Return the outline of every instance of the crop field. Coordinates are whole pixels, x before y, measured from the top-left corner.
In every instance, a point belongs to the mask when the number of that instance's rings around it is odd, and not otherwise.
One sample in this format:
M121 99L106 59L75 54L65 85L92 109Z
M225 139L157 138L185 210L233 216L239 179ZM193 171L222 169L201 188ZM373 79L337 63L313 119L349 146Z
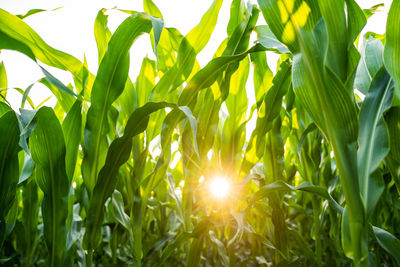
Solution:
M30 16L41 16L47 10L33 9L25 14L13 14L0 8L0 50L12 50L32 60L44 75L38 82L51 91L55 105L48 105L47 99L40 103L32 100L31 86L24 88L9 87L7 81L7 65L0 61L0 266L339 266L400 266L400 0L363 9L353 0L286 0L230 1L230 17L226 29L226 38L203 67L197 56L207 46L217 24L223 0L213 0L197 25L184 36L178 28L166 27L162 13L152 0L143 0L143 10L101 9L93 22L99 62L97 72L90 71L86 58L79 59L52 46L24 20ZM150 40L152 55L135 64L141 66L137 77L130 75L130 48L142 34ZM368 20L384 8L388 11L386 33L362 32ZM115 31L109 28L108 20L117 11L127 16ZM22 100L18 108L11 108L9 96L11 91L20 93ZM54 75L54 67L71 75L71 83L66 84ZM257 23L262 15L266 24Z

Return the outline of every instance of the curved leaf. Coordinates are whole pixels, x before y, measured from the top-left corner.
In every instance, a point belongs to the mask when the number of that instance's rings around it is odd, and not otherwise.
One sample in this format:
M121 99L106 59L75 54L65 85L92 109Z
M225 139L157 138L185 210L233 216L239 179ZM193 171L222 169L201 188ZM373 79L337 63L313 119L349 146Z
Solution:
M44 235L48 250L49 256L49 266L62 266L66 249L66 237L67 232L66 225L66 221L68 213L68 200L69 186L68 179L65 167L65 155L66 151L62 129L60 124L52 109L47 107L43 107L35 114L36 125L29 138L29 148L33 159L35 163L35 175L36 181L44 194L42 205L42 211L44 226Z
M109 130L108 128L107 117L112 104L123 91L128 76L129 64L129 50L135 39L143 33L151 31L152 23L155 19L144 13L136 13L125 20L118 28L111 38L106 52L101 63L95 80L93 85L91 97L91 105L88 111L85 132L85 153L82 165L82 172L85 183L90 193L92 192L97 180L98 173L105 161L105 154L108 146L106 136ZM158 19L158 23L162 23Z
M83 243L88 250L92 250L98 246L100 241L100 232L103 221L104 213L104 204L107 198L110 197L114 190L117 182L117 176L119 168L127 161L131 152L132 144L132 137L146 130L148 123L150 114L160 109L167 107L174 107L174 104L170 104L165 102L156 103L150 102L135 110L131 115L125 128L124 135L116 139L112 142L108 150L105 163L99 174L98 182L94 188L92 197L90 200L85 233Z
M81 134L82 126L82 115L81 111L82 107L82 102L78 99L71 108L67 114L62 124L62 126L65 138L66 152L66 170L69 182L71 183L76 165L79 147L80 142L82 133Z
M0 246L1 248L5 229L1 227L5 222L5 217L9 211L13 203L16 196L17 185L19 176L19 169L18 152L22 149L18 146L20 131L17 117L14 111L9 106L4 103L0 102L0 136L2 137L0 140L0 210Z
M317 195L329 201L329 203L339 214L343 213L343 209L334 199L328 192L326 188L320 186L316 186L309 183L305 182L295 187L288 184L282 181L276 181L276 182L266 185L262 187L250 198L249 202L252 203L266 197L274 192L278 191L302 191L312 193Z
M389 152L389 146L388 133L383 118L383 114L391 105L393 94L393 84L390 76L382 66L372 81L371 86L365 98L361 108L359 120L360 121L359 140L359 146L357 154L358 166L358 171L361 193L366 207L367 217L371 215L384 189L384 183L382 177L379 173L373 174L378 168L380 164Z
M0 8L0 31L10 39L12 39L13 44L18 43L18 46L16 50L24 53L31 58L35 58L50 66L70 71L75 76L79 77L79 74L82 67L82 63L74 57L68 54L53 48L43 41L43 40L35 31L19 18ZM13 45L7 45L7 40L0 38L0 48L15 49Z
M400 265L400 240L390 233L378 227L373 226L372 228L376 238L377 238L378 242L381 246L383 248L390 254L394 257L398 265Z

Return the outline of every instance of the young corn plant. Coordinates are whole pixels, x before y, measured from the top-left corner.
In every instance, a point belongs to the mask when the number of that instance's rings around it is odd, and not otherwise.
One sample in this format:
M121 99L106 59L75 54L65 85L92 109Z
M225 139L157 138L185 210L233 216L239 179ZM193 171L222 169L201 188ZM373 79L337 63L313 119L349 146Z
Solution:
M223 1L213 0L197 25L184 36L175 28L165 27L162 12L152 0L143 0L143 11L100 9L94 22L94 35L98 51L98 69L95 73L88 69L87 59L80 60L47 44L23 19L44 11L35 8L24 15L14 15L0 8L0 50L14 50L33 60L44 75L25 89L7 87L7 61L0 63L0 203L0 264L7 266L264 266L400 266L400 194L400 42L400 0L394 0L389 9L386 34L361 33L368 20L383 4L362 10L354 0L258 0L258 4L237 0L230 1L230 15L225 38L207 64L201 67L196 57L207 45L217 24ZM143 58L138 77L129 77L130 49L137 38L148 33L154 56ZM34 103L29 95L37 82L50 90L57 102L53 107ZM73 78L67 86L51 73L48 66L70 72ZM20 108L14 111L9 104L8 90L15 90L23 95ZM108 27L108 16L123 14L126 18L113 33ZM260 23L260 14L267 24Z

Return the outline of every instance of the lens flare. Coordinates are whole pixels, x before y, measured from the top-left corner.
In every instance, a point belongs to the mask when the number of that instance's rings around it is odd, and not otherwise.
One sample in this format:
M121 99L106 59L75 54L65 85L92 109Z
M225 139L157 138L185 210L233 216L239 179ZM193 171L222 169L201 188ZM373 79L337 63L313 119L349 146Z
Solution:
M210 191L213 196L217 198L223 198L227 196L230 191L230 184L228 180L226 178L222 177L215 177L210 183Z

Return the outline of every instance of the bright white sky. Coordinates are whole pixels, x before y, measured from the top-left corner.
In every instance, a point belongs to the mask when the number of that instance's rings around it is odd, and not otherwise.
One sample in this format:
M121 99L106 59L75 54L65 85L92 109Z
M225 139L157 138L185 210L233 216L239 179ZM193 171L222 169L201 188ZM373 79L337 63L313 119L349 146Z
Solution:
M97 70L97 50L93 32L94 21L98 11L102 8L111 8L116 7L130 10L143 11L142 0L70 0L66 1L56 0L0 0L0 7L13 14L24 14L29 10L34 8L51 9L63 6L60 10L40 13L24 19L47 43L55 48L73 55L82 61L85 54L86 56L90 71L95 74ZM213 0L153 0L163 14L166 27L176 27L184 36L197 24ZM4 50L0 55L0 61L4 62L7 72L9 89L15 87L24 89L44 76L36 64L25 56L16 52ZM225 0L220 12L216 28L209 43L198 56L198 60L201 66L205 65L212 57L220 43L226 38L226 29L229 18L229 12L231 1ZM130 77L135 81L143 57L147 55L154 59L148 35L144 35L137 40L131 50L131 62ZM369 21L364 31L372 31L384 34L387 15L387 11L391 4L391 0L358 0L359 5L363 8L367 8L384 1L386 5L385 11L374 15ZM30 96L36 105L52 94L43 85L37 84L32 88ZM126 16L118 11L109 11L109 26L112 33ZM66 84L72 81L71 76L66 72L46 66L46 69ZM7 98L15 110L19 109L22 96L14 90L9 90ZM260 19L258 24L266 24L260 12ZM54 97L46 105L52 106L56 101ZM268 60L272 69L275 64L273 60Z

